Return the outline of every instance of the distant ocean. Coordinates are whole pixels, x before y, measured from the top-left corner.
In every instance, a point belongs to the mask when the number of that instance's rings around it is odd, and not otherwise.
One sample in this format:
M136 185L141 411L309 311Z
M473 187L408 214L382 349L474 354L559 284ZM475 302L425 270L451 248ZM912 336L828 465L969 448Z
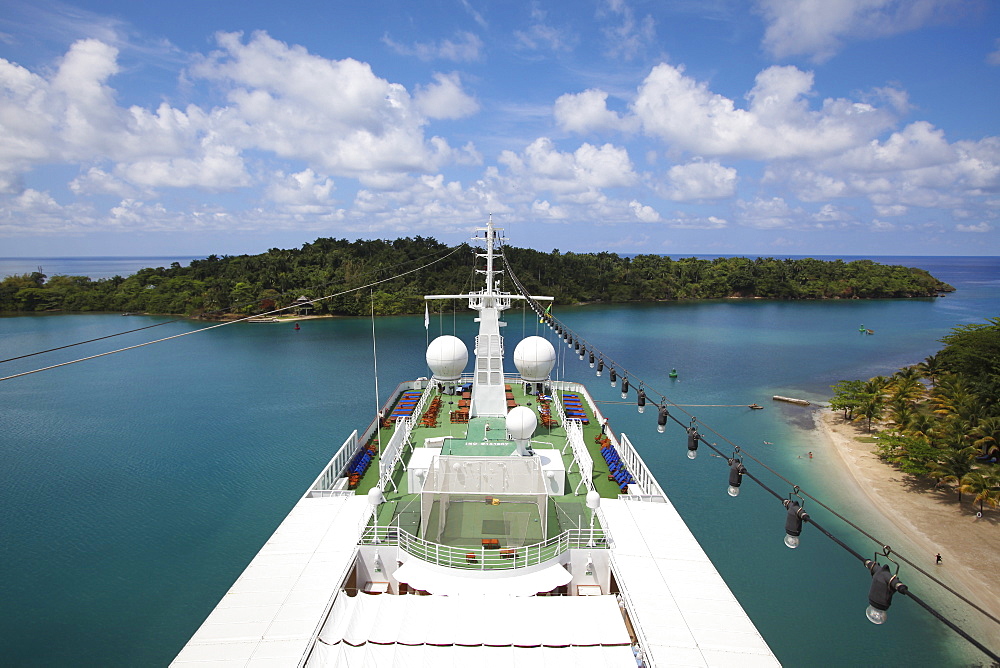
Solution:
M0 507L4 511L0 541L0 644L4 664L14 666L160 666L169 664L351 431L365 428L375 413L371 321L362 317L305 321L298 332L288 325L238 324L0 383ZM890 373L932 355L951 328L1000 316L1000 257L871 257L876 261L922 267L958 290L937 299L804 301L726 300L653 304L609 304L554 308L554 315L619 365L696 415L708 438L728 448L720 433L918 563L933 563L841 482L813 425L813 410L771 401L775 394L827 401L832 382ZM727 466L707 453L688 461L681 428L657 434L655 410L641 415L571 350L555 341L559 358L553 377L585 382L617 433L626 432L776 655L785 666L978 665L986 659L906 597L896 596L886 624L877 628L864 618L870 576L849 554L808 526L797 550L783 546L784 508L753 484L735 499L726 494ZM106 314L0 316L0 360L169 320L165 317ZM400 381L426 375L423 314L376 320L380 400ZM181 319L154 329L0 364L2 377L202 327ZM904 564L899 575L910 588L971 631L975 618ZM455 316L431 317L429 336L454 333L472 346L475 314L459 306ZM190 258L76 259L90 262L86 275L106 275ZM864 555L880 549L809 500L809 514ZM534 316L515 308L506 313L505 348L510 352L524 335L546 334ZM792 492L780 480L765 478L781 495ZM998 634L979 637L996 650ZM876 335L858 335L861 323ZM765 410L742 408L755 401Z
M60 275L77 276L87 276L94 280L119 276L126 277L145 268L169 267L173 262L177 262L182 266L187 266L193 259L200 259L208 256L116 256L98 257L87 257L0 258L0 279L12 275L30 274L40 269L48 276Z

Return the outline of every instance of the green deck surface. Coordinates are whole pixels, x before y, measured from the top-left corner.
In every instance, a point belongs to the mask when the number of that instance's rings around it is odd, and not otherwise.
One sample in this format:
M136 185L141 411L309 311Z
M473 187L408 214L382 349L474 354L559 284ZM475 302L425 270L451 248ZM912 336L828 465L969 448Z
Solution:
M425 440L446 437L443 454L467 455L506 456L516 451L514 445L506 441L490 442L487 437L505 438L504 418L473 418L470 423L451 423L449 414L458 407L459 396L441 394L442 403L436 427L421 426L420 415L410 436L415 448L424 447ZM573 462L572 450L562 455L567 471L573 463L573 470L567 474L566 494L548 498L548 529L542 537L537 509L530 516L530 525L525 533L527 544L553 537L568 529L589 527L589 511L585 505L585 486L580 487L580 496L573 493L580 483L578 467ZM488 534L487 529L500 529L510 537L512 514L505 521L503 513L513 511L503 506L526 505L512 503L493 506L483 503L471 503L454 517L456 524L453 528L451 515L448 528L438 542L455 546L478 546L480 539ZM401 528L417 535L420 516L420 495L408 493L406 471L398 465L392 477L395 488L390 484L383 492L386 500L379 508L378 525L383 526L398 523ZM589 407L585 410L590 423L583 427L584 441L594 463L593 486L605 498L616 498L620 492L617 483L608 480L609 470L596 441L602 430ZM532 448L562 450L566 444L566 433L562 427L544 428L540 421L532 440ZM379 467L377 457L355 490L357 494L365 494L377 484ZM524 394L522 384L514 382L511 386L517 405L530 407L537 412L537 397ZM380 430L382 444L388 443L395 429L394 425ZM492 425L489 433L484 429L487 422Z

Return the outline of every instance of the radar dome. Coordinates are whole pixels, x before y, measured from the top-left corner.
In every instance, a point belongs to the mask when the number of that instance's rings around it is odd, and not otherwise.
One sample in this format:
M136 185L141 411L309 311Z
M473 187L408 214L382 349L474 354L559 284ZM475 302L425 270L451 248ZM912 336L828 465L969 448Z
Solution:
M506 417L506 428L512 439L517 440L528 440L533 435L537 425L537 419L534 412L530 408L523 406L518 406L510 410Z
M519 342L514 351L513 357L515 365L524 380L532 382L543 381L547 379L555 363L555 350L549 341L542 337L536 336L530 336Z
M450 381L459 379L468 362L468 351L465 345L459 338L449 335L443 335L434 339L427 348L426 361L434 376L437 380Z

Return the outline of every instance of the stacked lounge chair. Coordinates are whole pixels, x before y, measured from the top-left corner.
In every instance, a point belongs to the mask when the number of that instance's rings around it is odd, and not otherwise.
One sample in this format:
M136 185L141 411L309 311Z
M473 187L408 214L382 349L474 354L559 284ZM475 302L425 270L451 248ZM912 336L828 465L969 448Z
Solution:
M589 419L583 407L582 401L578 395L574 394L563 394L563 404L567 418L579 419L583 424L589 424Z
M634 479L625 466L617 452L606 435L601 434L595 439L601 446L601 453L609 468L609 472L608 479L617 483L622 493L626 493L628 485L634 483Z

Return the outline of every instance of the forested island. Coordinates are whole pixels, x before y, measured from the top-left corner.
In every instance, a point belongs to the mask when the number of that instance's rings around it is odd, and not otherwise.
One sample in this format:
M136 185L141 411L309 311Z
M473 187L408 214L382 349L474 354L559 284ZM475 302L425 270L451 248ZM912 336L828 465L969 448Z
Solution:
M891 376L878 376L865 380L844 380L833 386L832 410L843 412L844 418L859 423L868 431L879 428L876 451L882 460L915 477L933 481L935 486L953 485L960 505L964 496L977 504L981 513L988 506L1000 506L1000 391L1000 318L991 318L987 322L960 326L940 340L945 345L938 353L913 366L902 369Z
M422 313L425 294L453 294L474 284L468 259L472 249L464 243L457 251L433 239L419 236L392 241L321 238L298 249L272 249L259 255L215 256L193 261L185 268L174 262L170 267L146 268L130 276L96 280L75 276L47 276L40 272L6 277L0 283L0 312L76 311L81 312L110 311L198 316L261 313L291 305L300 295L311 299L343 293L312 305L316 315L359 315L372 313L372 291L356 289L383 279L392 279L372 287L377 315ZM503 250L510 267L531 293L553 295L557 304L739 298L788 299L847 299L932 297L954 289L921 269L859 261L730 257L711 259L689 257L677 259L656 255L620 256L614 253L545 252L508 246ZM429 267L412 272L434 260L439 260Z

